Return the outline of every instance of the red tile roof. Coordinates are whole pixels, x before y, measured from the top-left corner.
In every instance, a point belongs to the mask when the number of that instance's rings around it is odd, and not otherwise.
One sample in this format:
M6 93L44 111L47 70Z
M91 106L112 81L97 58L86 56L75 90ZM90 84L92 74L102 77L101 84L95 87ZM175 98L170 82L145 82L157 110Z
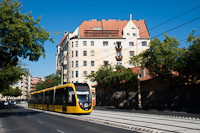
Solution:
M57 46L61 45L61 44L67 35L64 35L60 42Z
M113 20L109 20L107 21L104 20L100 21L83 21L80 26L80 37L86 37L84 33L85 30L93 30L94 27L100 27L104 28L101 30L119 30L119 36L117 37L121 37L123 36L122 32L124 28L127 24L130 21L125 20L123 21ZM148 31L144 20L138 20L140 21L132 20L135 25L139 28L139 33L141 38L150 38L149 32Z
M149 74L147 74L149 70L146 68L145 69L145 77L141 78L140 77L140 81L143 81L148 80L152 78ZM134 73L137 73L137 67L133 67L132 70ZM139 72L141 75L141 65L139 68Z

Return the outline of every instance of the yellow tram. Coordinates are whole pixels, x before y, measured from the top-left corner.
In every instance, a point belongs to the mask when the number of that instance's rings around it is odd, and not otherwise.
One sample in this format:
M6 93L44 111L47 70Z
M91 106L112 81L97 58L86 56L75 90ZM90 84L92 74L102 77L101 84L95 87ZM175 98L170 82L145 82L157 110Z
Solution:
M53 111L67 113L91 113L92 109L93 109L92 96L91 90L87 83L70 83L68 84L62 85L49 88L39 91L30 93L28 104L28 107L31 108L35 108L40 109Z

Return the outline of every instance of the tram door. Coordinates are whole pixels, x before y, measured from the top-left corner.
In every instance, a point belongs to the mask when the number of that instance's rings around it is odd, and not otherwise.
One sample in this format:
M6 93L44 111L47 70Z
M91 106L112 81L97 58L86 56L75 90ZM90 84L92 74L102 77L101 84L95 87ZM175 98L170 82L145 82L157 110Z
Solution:
M64 88L63 97L63 112L66 112L67 110L67 106L66 108L68 101L67 95L68 97L67 93L68 95L68 91L67 88Z

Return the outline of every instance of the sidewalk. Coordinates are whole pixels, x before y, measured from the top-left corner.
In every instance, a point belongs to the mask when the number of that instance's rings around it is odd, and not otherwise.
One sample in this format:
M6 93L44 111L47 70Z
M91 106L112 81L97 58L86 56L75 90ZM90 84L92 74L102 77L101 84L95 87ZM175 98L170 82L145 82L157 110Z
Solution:
M135 113L147 115L156 115L168 117L177 117L181 118L196 119L200 119L200 114L190 113L185 112L181 111L177 111L163 110L162 111L156 110L144 110L128 109L120 109L110 108L98 106L94 106L94 108L92 109L97 110L105 110L110 111L125 112Z

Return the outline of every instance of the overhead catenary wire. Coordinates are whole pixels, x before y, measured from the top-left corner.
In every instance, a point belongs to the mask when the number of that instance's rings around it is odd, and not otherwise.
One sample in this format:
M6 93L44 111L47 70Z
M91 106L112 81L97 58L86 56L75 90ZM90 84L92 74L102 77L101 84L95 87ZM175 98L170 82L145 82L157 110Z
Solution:
M136 36L139 35L140 35L151 30L156 28L173 20L190 12L200 7L200 5L197 6L182 13L176 16L161 23L149 29L148 29L145 31L136 35ZM108 48L103 50L96 53L94 54L98 54L101 53L101 52L109 49L115 46L112 46ZM169 32L170 31L165 31L167 32L164 32L160 34L159 35L159 36L165 33ZM125 40L124 42L125 42L135 37L131 37L131 38ZM82 61L88 58L89 58L91 57L87 57L83 59L80 60ZM153 39L155 37L154 35ZM177 28L179 27L174 27Z
M165 33L169 32L176 29L181 27L194 21L199 19L200 17L196 18L185 23L175 27L171 29L161 33L151 38L154 38L164 34ZM121 50L123 51L130 48L131 47L133 46L130 46L124 49ZM103 60L101 59L106 58L104 57L102 58L101 58L97 60L94 61L96 61ZM107 56L106 57L111 56L117 53L112 53L114 54L111 54ZM138 45L142 43L137 43L139 44L135 44ZM85 67L83 66L78 66L81 67ZM87 63L87 65L89 64L91 63ZM77 69L75 68L71 70ZM127 41L126 39L124 42ZM88 56L88 58L89 58L89 57Z

